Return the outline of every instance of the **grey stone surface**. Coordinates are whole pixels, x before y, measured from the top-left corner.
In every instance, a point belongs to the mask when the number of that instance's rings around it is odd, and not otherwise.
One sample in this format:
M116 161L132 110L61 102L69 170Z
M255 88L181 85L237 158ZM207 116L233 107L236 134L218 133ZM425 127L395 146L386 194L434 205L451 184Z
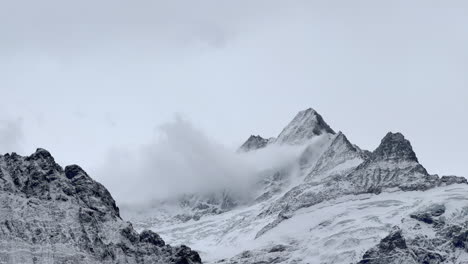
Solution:
M120 218L119 209L107 189L93 179L77 165L68 166L64 169L56 163L48 151L39 148L35 153L25 158L14 153L0 156L0 263L11 264L22 263L27 264L74 263L136 263L187 264L202 263L198 254L185 246L175 247L168 245L156 234L150 231L145 231L138 235L130 223L124 221Z

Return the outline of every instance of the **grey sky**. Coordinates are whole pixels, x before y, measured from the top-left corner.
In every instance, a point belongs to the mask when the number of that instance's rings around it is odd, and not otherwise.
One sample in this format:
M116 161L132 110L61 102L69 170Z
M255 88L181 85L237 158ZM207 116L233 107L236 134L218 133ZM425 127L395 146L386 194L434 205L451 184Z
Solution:
M342 130L352 142L373 151L387 131L400 131L410 139L422 163L433 173L468 175L466 163L468 151L468 2L464 1L151 1L61 1L12 1L0 0L0 119L1 153L18 147L17 152L28 154L39 146L50 150L61 164L77 163L100 177L104 177L98 169L113 149L145 145L154 140L155 128L172 120L175 113L180 113L212 140L233 149L242 143L249 135L276 136L298 111L310 107L314 107L335 130ZM10 140L12 132L19 135Z

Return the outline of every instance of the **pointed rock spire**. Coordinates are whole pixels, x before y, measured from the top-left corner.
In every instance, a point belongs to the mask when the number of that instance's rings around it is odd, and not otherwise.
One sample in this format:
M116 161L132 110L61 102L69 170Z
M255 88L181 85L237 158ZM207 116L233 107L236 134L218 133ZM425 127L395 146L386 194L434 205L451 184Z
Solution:
M35 161L37 165L38 165L44 170L54 169L58 171L62 171L62 168L55 161L53 157L50 153L50 152L42 148L37 148L36 152L27 157L26 158L27 161Z
M330 149L331 148L335 148L340 147L353 151L357 151L357 149L347 138L340 130L332 142Z
M283 130L278 137L276 141L281 144L300 144L312 138L326 133L334 135L335 133L330 127L324 120L320 114L313 109L311 108L301 111L295 116L295 117Z
M373 153L375 159L406 160L418 162L415 152L414 152L410 142L400 133L394 133L390 132L382 139L381 143L378 147Z
M258 135L257 136L253 135L251 135L248 139L239 149L239 151L247 152L250 151L260 149L266 147L266 145L271 141L268 139L266 139Z

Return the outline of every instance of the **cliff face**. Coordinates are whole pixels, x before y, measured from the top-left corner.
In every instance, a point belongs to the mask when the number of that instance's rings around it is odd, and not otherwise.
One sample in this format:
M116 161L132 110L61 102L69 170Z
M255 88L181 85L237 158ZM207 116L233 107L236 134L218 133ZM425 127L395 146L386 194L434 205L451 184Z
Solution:
M186 246L174 247L167 245L158 235L150 231L145 231L140 234L135 231L130 223L123 221L120 217L119 210L114 200L106 188L88 176L89 175L76 164L63 168L56 163L50 153L43 149L39 149L33 154L24 158L14 153L0 156L0 249L0 263L22 263L26 264L59 263L201 263L199 255Z

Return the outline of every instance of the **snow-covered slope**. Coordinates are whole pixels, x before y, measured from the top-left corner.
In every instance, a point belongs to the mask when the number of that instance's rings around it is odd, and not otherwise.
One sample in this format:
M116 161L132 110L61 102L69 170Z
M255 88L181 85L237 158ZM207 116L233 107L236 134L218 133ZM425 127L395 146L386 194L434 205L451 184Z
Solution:
M277 138L275 142L282 144L302 144L314 137L327 133L328 134L336 134L324 120L320 114L313 109L310 108L303 111L299 112L289 124L282 131Z
M430 175L419 162L409 141L400 133L388 133L373 152L366 151L351 143L342 132L335 133L315 110L308 109L298 113L276 139L267 140L257 136L251 137L240 149L239 155L247 155L279 146L301 146L302 153L290 164L281 168L269 169L259 173L255 187L246 196L236 196L235 192L223 190L213 194L188 194L189 202L183 199L156 204L151 208L141 208L139 212L132 208L126 208L123 212L124 216L133 221L138 229L149 228L159 233L170 242L187 244L200 251L203 259L208 263L417 263L464 263L454 261L457 257L461 260L468 261L465 252L465 240L468 249L467 209L465 209L468 190L467 180L463 177ZM187 214L192 217L180 217Z
M405 237L413 237L418 234L438 237L436 225L422 222L410 216L435 204L443 204L446 208L444 215L446 223L444 229L466 222L468 209L468 184L459 184L436 188L426 191L397 191L372 194L348 195L298 210L288 219L279 224L275 229L256 239L255 235L269 218L260 218L257 214L265 204L241 208L219 215L175 225L164 223L157 226L158 232L169 242L185 241L189 245L199 250L206 263L215 263L226 258L225 263L356 263L362 260L365 252L375 246L399 225ZM462 246L452 248L451 239L446 239L441 233L439 244L447 243L448 255L466 254ZM467 230L465 226L457 231L458 236ZM398 263L425 263L408 261ZM420 248L425 245L420 241ZM464 262L448 262L447 263L462 263ZM385 261L377 263L390 263Z
M93 180L77 164L63 168L56 163L50 153L43 149L38 149L34 154L24 157L14 154L0 155L0 263L11 264L90 263L158 263L165 264L169 263L180 264L201 263L199 255L186 246L174 247L167 245L157 234L150 231L136 232L131 224L122 220L116 203L105 187Z

